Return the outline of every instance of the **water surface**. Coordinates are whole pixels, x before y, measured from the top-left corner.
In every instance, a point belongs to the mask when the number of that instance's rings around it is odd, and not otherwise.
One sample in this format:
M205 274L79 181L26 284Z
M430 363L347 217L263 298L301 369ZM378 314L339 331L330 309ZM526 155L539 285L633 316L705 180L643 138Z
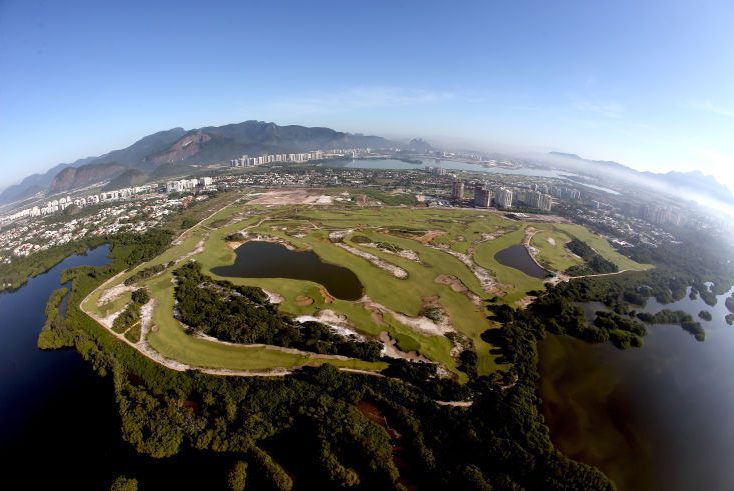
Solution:
M734 482L734 468L731 464L734 446L734 327L726 325L724 299L727 295L719 297L716 307L707 306L702 300L686 298L665 306L650 298L644 310L654 313L663 308L686 311L702 324L706 332L706 340L700 343L678 326L658 325L650 326L642 348L618 350L610 344L592 345L564 336L550 336L540 343L541 394L544 414L551 429L551 437L561 450L572 457L598 466L616 481L619 489L714 490L731 490ZM709 310L714 318L709 322L698 319L699 310ZM593 305L589 312L600 309Z
M138 478L143 489L223 489L230 460L209 453L186 451L175 457L166 459L154 459L137 454L121 437L120 420L111 377L101 378L73 349L42 351L37 348L37 337L45 321L44 309L50 293L59 287L61 270L82 265L100 266L108 263L108 246L101 246L83 255L70 256L47 272L30 279L17 291L0 293L0 423L0 456L2 460L5 480L12 487L26 489L59 489L92 490L108 489L113 479L121 474Z
M337 298L345 300L357 300L363 296L363 286L356 275L351 270L334 264L323 262L319 256L311 251L297 251L291 250L279 243L260 241L249 241L236 249L236 258L234 264L213 268L212 272L217 275L227 277L260 278L283 278L312 281L324 286L330 294Z
M538 265L532 258L526 248L523 244L515 244L497 252L494 257L499 263L518 270L532 277L544 279L550 273Z
M413 164L395 159L356 159L348 162L342 161L327 162L322 165L337 167L350 168L397 170L422 170L427 165L434 167L441 167L448 170L461 170L475 172L482 172L511 175L534 176L538 177L559 178L574 174L548 169L534 168L528 167L514 168L492 167L484 167L483 165L456 161L443 160L436 162L432 159L426 159L423 164Z

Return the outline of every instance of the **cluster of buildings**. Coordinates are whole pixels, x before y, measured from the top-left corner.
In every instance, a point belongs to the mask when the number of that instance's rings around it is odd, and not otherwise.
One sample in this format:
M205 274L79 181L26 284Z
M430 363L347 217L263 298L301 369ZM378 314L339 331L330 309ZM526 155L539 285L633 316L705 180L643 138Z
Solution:
M249 167L279 162L292 162L296 163L324 159L324 152L320 151L312 151L314 152L302 153L274 154L251 157L247 155L243 155L239 158L230 160L230 167Z
M426 165L425 167L425 171L431 174L440 176L444 175L448 174L447 173L446 169L440 166L432 166Z
M160 194L146 194L137 199L110 201L108 205L94 210L91 214L72 217L68 220L54 221L38 220L19 222L0 231L0 264L11 264L14 257L27 256L53 247L89 237L110 235L125 232L141 233L162 223L168 215L173 214L195 202L208 199L207 195L190 196L178 199L171 199Z
M167 181L165 187L166 193L177 192L190 192L200 188L206 189L213 187L213 179L210 177L205 177L198 179L196 178Z
M677 211L670 207L666 207L650 204L641 205L639 216L644 220L657 225L668 225L680 226L683 222L683 217Z
M546 212L550 212L552 207L552 195L542 193L539 191L534 191L524 191L521 195L520 200L524 202L528 206Z
M581 193L577 189L534 184L526 187L521 186L515 189L498 184L491 187L481 182L474 185L472 202L475 207L486 208L492 206L504 209L511 209L514 203L518 202L527 207L550 213L553 205L553 198L576 200L580 199ZM466 183L455 177L452 183L451 197L455 202L464 200Z
M82 208L86 206L94 205L105 202L127 199L137 194L143 194L155 191L155 184L118 189L79 197L73 199L69 196L63 197L56 199L50 200L43 206L35 206L18 211L18 212L0 217L0 223L8 223L23 218L28 218L44 216L62 211L72 205Z
M534 189L534 191L539 191L544 194L548 194L559 199L572 200L579 200L581 197L581 193L578 189L567 187L563 187L551 186L548 191L547 186L542 186L547 189L542 190L538 189Z
M348 158L356 158L370 154L371 148L350 148L348 149L334 149L326 151L321 150L317 150L301 153L291 153L273 154L251 157L244 155L238 158L230 160L230 167L252 167L272 163L301 163L311 161L316 161L325 159Z
M493 190L489 188L484 184L477 184L474 188L473 204L477 207L486 208L492 205L505 209L511 208L513 203L513 191L505 187L498 187ZM454 179L452 186L452 199L458 201L464 199L465 183L458 179Z

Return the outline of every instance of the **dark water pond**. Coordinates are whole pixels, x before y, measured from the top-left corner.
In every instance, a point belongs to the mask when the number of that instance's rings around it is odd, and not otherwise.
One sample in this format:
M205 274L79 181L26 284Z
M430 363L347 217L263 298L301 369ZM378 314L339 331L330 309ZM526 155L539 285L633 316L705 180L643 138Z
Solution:
M545 278L550 272L537 265L530 255L525 246L521 244L515 244L504 249L496 253L494 257L500 264L517 269L532 277L539 278Z
M60 489L93 490L108 489L111 482L117 475L124 474L138 478L142 489L221 489L225 487L227 467L232 463L211 454L187 452L171 459L153 459L139 455L121 439L120 422L111 379L99 377L75 350L40 351L37 347L37 336L45 320L44 309L50 293L59 287L60 272L67 268L83 265L103 265L109 262L107 246L101 246L83 255L71 256L44 274L29 279L26 285L13 292L0 294L0 420L0 458L3 464L5 481L21 483L24 489Z
M311 251L296 251L290 250L281 244L261 241L249 241L236 249L236 258L234 264L213 268L212 272L220 276L231 277L258 278L283 278L313 281L324 286L330 294L337 298L345 300L357 300L363 296L363 286L356 275L349 269L322 261L318 255Z
M617 483L619 489L714 490L734 490L734 466L730 466L734 449L734 327L726 324L724 318L728 312L723 304L727 294L719 297L716 306L710 307L701 300L685 299L663 306L651 298L644 310L653 313L665 308L686 311L702 324L706 332L706 340L700 343L678 326L650 325L642 348L620 351L610 344L592 345L564 336L550 336L540 343L541 394L544 414L551 429L551 437L563 452L576 459L597 465ZM713 318L709 322L697 319L700 310L710 311ZM591 305L586 311L591 314L603 306Z

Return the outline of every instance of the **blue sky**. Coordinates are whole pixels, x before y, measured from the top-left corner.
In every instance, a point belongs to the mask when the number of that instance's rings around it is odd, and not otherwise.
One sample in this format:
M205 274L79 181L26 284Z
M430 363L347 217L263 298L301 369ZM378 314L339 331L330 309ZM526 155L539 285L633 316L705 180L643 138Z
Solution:
M700 169L734 186L734 2L661 0L600 2L593 1L369 2L199 2L69 2L0 0L0 187L58 163L126 146L150 132L180 126L187 128L257 119L286 124L321 125L343 130L401 137L421 136L435 140L470 142L477 148L507 150L568 151L592 158L616 160L639 169L659 171Z

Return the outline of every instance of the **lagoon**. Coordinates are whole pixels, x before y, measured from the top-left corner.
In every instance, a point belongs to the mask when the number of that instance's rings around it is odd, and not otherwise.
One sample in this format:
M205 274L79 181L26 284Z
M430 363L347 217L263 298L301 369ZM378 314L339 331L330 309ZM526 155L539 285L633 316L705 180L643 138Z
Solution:
M572 174L568 172L562 172L550 169L535 168L527 167L515 168L493 167L485 167L479 164L456 161L442 160L436 163L433 159L427 160L421 164L416 164L394 159L355 159L350 161L328 161L320 165L331 167L394 170L423 170L426 165L434 167L442 167L448 170L459 170L473 172L480 172L500 174L543 177L554 178L562 178Z
M550 336L540 343L540 386L544 416L551 429L552 440L565 453L573 458L596 465L615 481L619 489L713 490L730 489L734 479L734 469L730 464L734 448L734 327L726 325L724 300L730 293L718 297L717 305L711 308L700 299L692 300L688 297L664 306L651 298L643 310L653 313L663 309L684 310L700 321L706 332L706 340L701 343L678 326L658 325L649 326L643 347L618 350L610 344L593 345L565 336ZM702 309L712 312L712 321L701 321L697 315ZM589 307L590 312L601 309L599 305Z

